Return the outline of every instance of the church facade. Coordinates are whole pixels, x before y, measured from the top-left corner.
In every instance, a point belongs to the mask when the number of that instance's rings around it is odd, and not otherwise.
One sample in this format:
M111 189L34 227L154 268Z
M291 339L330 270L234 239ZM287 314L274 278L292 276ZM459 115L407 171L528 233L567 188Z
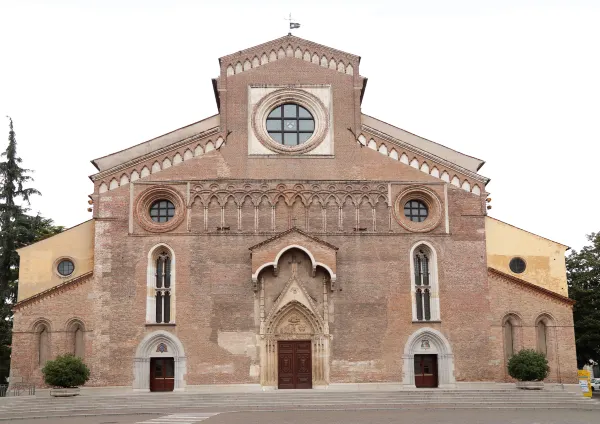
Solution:
M219 58L219 76L212 81L218 114L143 143L95 160L93 219L53 237L19 250L21 261L18 302L15 307L11 381L42 384L41 368L47 360L65 352L80 355L92 370L88 386L109 387L119 386L141 391L189 390L201 385L252 384L264 389L320 388L349 383L395 384L404 387L455 387L465 384L511 382L506 370L508 357L522 348L535 348L547 355L551 370L547 382L576 383L576 368L572 302L568 299L564 254L567 247L488 217L487 178L478 172L484 162L408 132L363 113L360 107L368 79L360 75L360 57L290 35Z

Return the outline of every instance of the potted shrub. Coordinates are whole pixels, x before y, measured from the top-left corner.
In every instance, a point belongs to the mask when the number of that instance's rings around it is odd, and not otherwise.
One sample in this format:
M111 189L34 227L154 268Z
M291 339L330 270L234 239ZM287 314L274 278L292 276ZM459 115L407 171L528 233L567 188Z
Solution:
M53 387L49 393L53 396L75 396L79 394L79 386L84 384L89 378L90 371L80 358L70 354L59 356L54 360L47 361L42 371L45 383Z
M517 388L524 389L542 389L544 385L543 381L547 376L549 372L549 366L546 358L543 354L531 349L523 349L509 359L508 366L508 371L509 375L517 380Z

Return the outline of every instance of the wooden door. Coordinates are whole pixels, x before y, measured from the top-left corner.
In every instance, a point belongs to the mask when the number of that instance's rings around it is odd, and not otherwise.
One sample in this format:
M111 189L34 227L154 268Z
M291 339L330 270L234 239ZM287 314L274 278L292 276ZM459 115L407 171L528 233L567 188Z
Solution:
M150 391L174 391L174 358L151 358L150 369Z
M415 381L415 387L437 387L438 385L437 355L415 355L414 359Z
M312 388L312 370L311 341L278 341L278 389L308 389Z

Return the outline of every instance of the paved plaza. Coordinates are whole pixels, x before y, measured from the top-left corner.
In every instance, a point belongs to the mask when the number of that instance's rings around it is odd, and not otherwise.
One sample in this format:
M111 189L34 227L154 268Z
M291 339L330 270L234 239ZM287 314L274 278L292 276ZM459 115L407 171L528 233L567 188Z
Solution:
M467 424L585 424L598 422L598 413L594 411L563 410L557 411L541 410L379 410L351 410L347 411L284 411L262 412L230 412L207 417L202 413L193 413L158 415L146 415L97 416L83 417L19 420L14 422L21 424L134 424L138 423L171 424L193 424L202 422L204 424L397 424Z
M502 424L544 424L563 423L574 424L598 422L600 415L600 403L597 399L584 399L580 393L563 390L523 391L513 390L424 390L402 391L308 391L298 390L238 393L193 392L181 393L125 393L101 394L86 391L74 398L54 398L41 391L34 397L0 398L0 423L37 424L190 424L205 423L209 424L288 423L334 424L371 423L421 423L468 424L479 423Z

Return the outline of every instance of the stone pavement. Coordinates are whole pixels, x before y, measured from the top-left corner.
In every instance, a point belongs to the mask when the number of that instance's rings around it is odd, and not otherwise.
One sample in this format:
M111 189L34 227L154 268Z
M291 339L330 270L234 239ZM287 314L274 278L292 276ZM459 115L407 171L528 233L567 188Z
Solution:
M592 411L600 418L600 401L583 398L581 394L562 391L478 390L430 390L423 389L414 391L336 392L313 390L285 390L255 393L149 393L112 396L80 396L73 398L29 397L4 398L0 400L0 423L25 418L41 418L103 415L112 416L137 414L158 414L167 415L187 413L234 412L281 411L381 411L392 410L401 411L442 409L447 410L486 410L493 415L495 410L509 411L513 410L564 411ZM148 417L142 416L134 422L144 421Z
M182 413L172 414L168 415L137 422L136 424L195 424L205 420L213 416L218 415L218 413L193 413Z
M205 419L201 424L415 424L525 424L586 424L598 422L598 413L594 411L566 410L480 410L461 409L460 410L385 410L351 411L291 411L222 413ZM97 416L65 418L30 419L13 421L16 424L135 424L139 422L148 422L158 424L166 416L162 415L145 415ZM169 424L181 421L165 422Z

